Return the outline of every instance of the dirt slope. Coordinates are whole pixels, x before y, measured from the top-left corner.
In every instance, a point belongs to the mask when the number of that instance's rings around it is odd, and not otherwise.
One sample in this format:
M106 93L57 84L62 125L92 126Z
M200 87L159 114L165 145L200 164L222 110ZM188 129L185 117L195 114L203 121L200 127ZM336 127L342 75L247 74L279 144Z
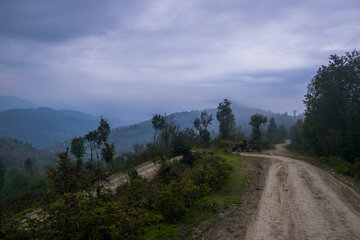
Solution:
M224 222L222 227L217 226L215 229L223 229L218 232L212 232L211 236L216 236L216 239L236 239L259 240L284 239L313 239L320 240L325 239L329 240L336 239L360 239L360 195L351 188L333 177L331 174L308 163L291 158L291 154L283 147L287 144L279 144L275 150L270 151L265 154L245 153L240 154L247 157L262 158L269 162L268 171L263 191L261 194L260 201L252 212L249 222L244 225L238 223L244 222L240 219L242 213L238 213L239 219L234 218L234 213L232 213L232 222ZM241 234L236 234L237 229L242 229L246 229L244 236ZM224 229L234 229L231 233L224 231Z
M152 162L146 162L136 167L135 169L138 173L139 176L146 179L150 179L154 177L156 172L160 167L160 164L155 164ZM109 182L105 183L104 182L105 188L106 188L114 192L115 192L116 188L121 185L127 182L129 180L128 179L125 173L118 173L112 175L108 177L107 181ZM178 156L170 159L169 162L182 160L182 156Z

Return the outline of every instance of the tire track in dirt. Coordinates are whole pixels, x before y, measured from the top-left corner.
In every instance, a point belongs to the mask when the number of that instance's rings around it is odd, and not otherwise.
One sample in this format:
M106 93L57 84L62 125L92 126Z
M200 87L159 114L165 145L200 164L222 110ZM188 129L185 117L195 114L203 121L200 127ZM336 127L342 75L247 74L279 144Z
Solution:
M249 157L256 161L262 160L267 166L264 173L263 191L257 195L258 199L253 199L258 204L251 204L235 207L229 212L209 226L200 235L202 239L223 239L270 240L304 240L308 239L323 240L360 240L360 194L326 171L303 161L296 159L285 147L289 142L277 145L275 150L268 151L264 153L240 153L245 157ZM251 186L250 191L256 191Z
M249 240L272 239L317 239L321 240L344 239L360 239L360 197L358 193L323 170L304 162L287 157L277 155L253 154L246 153L242 156L251 157L262 157L271 162L269 169L265 188L263 192L258 206L248 227L245 239ZM276 153L281 155L281 151Z

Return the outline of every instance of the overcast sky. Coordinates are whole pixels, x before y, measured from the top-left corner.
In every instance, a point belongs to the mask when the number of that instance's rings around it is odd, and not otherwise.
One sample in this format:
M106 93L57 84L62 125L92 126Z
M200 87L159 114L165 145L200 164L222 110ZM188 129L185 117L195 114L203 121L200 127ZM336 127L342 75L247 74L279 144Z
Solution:
M303 96L306 92L306 87L320 65L327 64L329 55L360 48L360 0L304 0L300 1L278 0L259 1L255 0L233 0L203 1L199 0L163 1L100 1L0 0L0 94L21 97L40 105L78 110L94 114L106 114L125 119L139 120L151 117L154 112L162 113L215 107L224 97L243 105L279 112L296 110L303 111Z

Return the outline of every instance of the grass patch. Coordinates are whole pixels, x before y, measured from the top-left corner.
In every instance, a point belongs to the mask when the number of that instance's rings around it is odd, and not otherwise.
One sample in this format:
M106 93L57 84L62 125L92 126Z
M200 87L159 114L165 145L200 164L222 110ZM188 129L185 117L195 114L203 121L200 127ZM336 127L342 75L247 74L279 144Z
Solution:
M180 225L180 223L176 224L160 224L155 226L149 227L145 229L145 233L138 238L138 239L151 240L163 239L167 237L174 236L174 235L177 231Z
M17 213L13 216L16 218L23 216L26 214L27 214L35 210L37 208L35 207L32 207L25 209L20 212Z
M240 155L234 154L227 150L216 148L212 148L210 152L208 149L197 149L195 150L201 154L210 154L223 159L230 165L232 169L226 182L218 192L204 197L198 200L180 220L174 223L164 223L144 229L144 233L138 236L138 239L165 239L171 237L171 239L191 239L191 233L192 227L198 225L200 222L208 220L217 216L217 214L232 205L240 203L242 193L248 182L245 171L245 167L249 160L241 157Z

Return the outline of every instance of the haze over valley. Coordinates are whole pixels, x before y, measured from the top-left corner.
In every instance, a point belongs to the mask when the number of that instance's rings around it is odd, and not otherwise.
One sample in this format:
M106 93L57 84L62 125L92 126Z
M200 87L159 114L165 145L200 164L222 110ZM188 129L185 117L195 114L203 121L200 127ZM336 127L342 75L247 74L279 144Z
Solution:
M0 0L0 239L8 240L29 239L43 240L52 239L166 240L170 239L279 240L289 239L344 240L360 240L360 0L296 0L225 0L164 0L102 1L92 0L62 1L40 0Z

